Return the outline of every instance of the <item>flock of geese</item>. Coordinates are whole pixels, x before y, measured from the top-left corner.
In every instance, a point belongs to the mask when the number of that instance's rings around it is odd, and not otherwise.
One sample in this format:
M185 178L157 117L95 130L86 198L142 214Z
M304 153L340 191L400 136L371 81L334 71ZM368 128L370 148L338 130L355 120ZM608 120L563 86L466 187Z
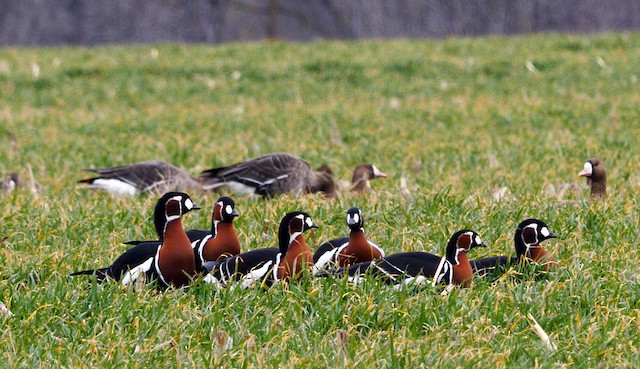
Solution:
M307 162L296 156L284 153L274 153L228 166L205 171L197 178L180 169L162 161L143 162L132 165L100 169L88 169L96 176L79 181L86 187L104 190L116 195L133 195L143 192L164 193L155 206L153 218L158 240L126 242L132 246L107 267L76 272L71 275L95 275L98 281L117 280L124 286L140 287L153 282L157 288L182 287L200 279L220 287L237 283L244 288L257 284L268 286L306 274L318 277L345 277L357 282L365 275L371 275L393 285L446 284L445 292L457 285L465 287L470 285L474 275L484 275L523 263L532 262L540 263L545 270L556 263L540 243L556 236L543 221L531 218L520 222L514 233L515 256L496 256L472 260L466 255L472 248L487 246L474 230L464 229L453 233L446 246L444 256L418 251L385 255L384 250L365 237L363 213L356 207L347 210L345 222L349 229L349 235L326 241L312 253L304 237L304 232L317 226L308 213L297 211L286 214L280 222L277 247L241 252L241 246L232 221L239 215L232 198L224 196L218 199L212 212L211 230L184 230L181 217L192 211L200 209L184 191L201 191L214 190L224 186L236 193L270 198L283 194L298 195L322 191L327 198L335 197L339 188L329 167L323 165L314 172ZM606 173L603 162L596 157L585 162L579 175L586 177L593 200L606 196ZM361 164L354 169L351 191L362 192L370 188L369 180L388 176L372 164ZM30 181L22 181L16 172L0 179L0 192L8 193L22 186L36 192L40 187L29 170ZM0 301L0 315L14 315Z
M396 286L427 284L444 284L449 289L456 285L466 287L470 285L474 275L484 275L514 265L534 261L546 270L556 262L540 244L556 236L542 220L532 218L523 220L514 231L515 257L499 256L470 260L466 254L473 248L486 246L478 233L467 228L452 234L442 256L420 251L407 252L385 255L384 249L365 237L363 213L356 207L347 210L345 221L350 234L322 243L313 253L305 238L305 232L318 226L307 212L297 211L286 214L280 221L277 246L243 252L232 221L238 216L234 200L225 196L218 199L212 212L211 230L184 230L181 217L192 211L200 209L186 193L169 191L156 202L154 221L158 239L149 241L129 241L131 247L107 267L76 272L71 275L96 275L99 281L114 279L126 286L153 282L160 288L187 286L198 278L220 287L237 284L244 288L257 284L268 286L306 274L318 277L346 277L355 282L368 274ZM88 186L128 194L169 188L179 183L193 185L199 190L208 190L226 186L234 192L269 197L285 194L299 195L304 193L323 192L329 197L335 196L332 174L326 166L313 172L305 161L289 154L278 153L260 157L226 167L207 170L197 179L163 162L148 162L122 167L91 170L99 176L80 181ZM596 158L587 161L579 175L587 178L593 199L603 197L606 192L606 175L603 163ZM369 186L369 179L387 176L373 165L367 164L355 168L353 188Z
M273 153L228 166L205 170L199 177L194 177L185 171L163 161L152 161L117 167L87 170L97 175L80 181L85 187L104 190L115 195L133 195L143 192L161 194L174 189L186 192L215 190L227 186L233 193L269 197L285 194L296 196L301 194L321 192L328 198L336 197L339 186L334 179L332 170L324 164L314 171L306 161L297 156L285 153ZM356 166L353 173L351 191L363 192L370 188L369 180L388 176L372 164L361 164Z

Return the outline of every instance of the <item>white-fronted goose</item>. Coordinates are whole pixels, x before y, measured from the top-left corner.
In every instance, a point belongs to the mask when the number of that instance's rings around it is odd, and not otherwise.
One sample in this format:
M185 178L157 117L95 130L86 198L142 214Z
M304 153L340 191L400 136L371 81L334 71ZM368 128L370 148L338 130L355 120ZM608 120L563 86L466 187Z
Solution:
M153 194L160 194L169 191L201 191L202 187L195 178L183 170L163 161L147 161L129 165L106 168L84 170L98 174L97 176L91 178L80 180L79 183L85 184L84 188L93 188L103 190L115 195L122 196L130 195L131 196L144 192L149 192Z
M606 196L606 171L603 162L598 158L593 158L585 162L583 169L578 175L586 177L587 183L591 189L591 198L600 198Z
M306 161L297 156L285 153L273 153L228 166L210 169L203 172L199 179L202 183L204 189L208 190L226 186L236 193L256 195L267 197L271 197L282 194L287 194L295 196L307 193L323 192L327 198L336 197L336 186L331 169L324 164L315 172ZM369 179L387 176L370 164L358 165L354 173L354 190L359 191L367 188Z

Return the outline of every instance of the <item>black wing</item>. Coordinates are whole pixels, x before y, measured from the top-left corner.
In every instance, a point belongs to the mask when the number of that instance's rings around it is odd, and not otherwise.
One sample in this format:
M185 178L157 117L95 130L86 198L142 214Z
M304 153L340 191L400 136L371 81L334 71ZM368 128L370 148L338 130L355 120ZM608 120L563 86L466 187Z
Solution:
M316 264L320 258L325 254L332 251L337 248L349 242L349 237L342 237L334 239L325 242L318 247L313 256L313 260ZM335 258L332 260L335 261Z
M443 257L425 252L415 251L417 252L409 252L393 254L378 260L374 262L377 268L383 270L388 276L398 276L405 275L413 277L420 275L427 277L433 277Z
M273 282L272 275L273 268L278 267L275 265L276 257L281 251L277 248L265 248L247 252L233 256L213 265L208 264L209 269L213 266L211 274L217 279L225 284L233 280L238 281L248 274L253 272L258 280L265 282L269 285Z
M188 237L192 243L193 242L198 241L203 239L207 236L212 234L209 230L190 230L186 232ZM124 242L124 244L131 245L137 245L143 243L153 242L158 244L159 246L160 242L159 240L148 240L144 241L140 240L130 240L132 241L128 241Z
M113 279L118 280L127 272L143 263L149 259L155 256L160 245L160 241L150 241L146 242L142 242L131 248L126 251L117 258L112 265L108 268L107 275Z
M471 260L470 263L475 274L482 276L490 274L496 270L505 269L510 265L514 265L518 262L516 257L500 256L492 256L494 257L489 257Z
M193 242L201 240L208 236L212 235L211 231L207 230L190 230L186 232L186 233L191 242Z
M160 241L151 241L147 242L141 241L129 241L138 243L133 247L127 250L116 259L113 264L108 267L96 269L85 270L72 273L71 276L82 275L89 275L96 274L98 282L102 282L108 277L119 281L123 274L148 260L150 258L154 257L160 244Z
M441 257L430 253L416 251L414 252L396 253L380 259L355 264L345 268L340 268L333 271L318 273L317 276L326 276L330 275L339 276L351 276L369 274L382 279L388 283L397 283L405 277L415 277L421 275L427 277L433 277L441 261Z

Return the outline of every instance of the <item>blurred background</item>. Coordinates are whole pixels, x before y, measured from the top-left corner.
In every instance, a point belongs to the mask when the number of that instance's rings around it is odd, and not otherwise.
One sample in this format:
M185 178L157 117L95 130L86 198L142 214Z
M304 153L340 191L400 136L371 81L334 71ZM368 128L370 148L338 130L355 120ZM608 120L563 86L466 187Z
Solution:
M640 29L640 0L331 0L180 0L158 1L134 0L0 0L0 46L21 45L92 45L108 43L155 43L160 42L219 43L268 39L294 41L309 41L319 39L408 38L439 38L451 36L470 36L492 34L512 34L538 32L563 32L578 33Z

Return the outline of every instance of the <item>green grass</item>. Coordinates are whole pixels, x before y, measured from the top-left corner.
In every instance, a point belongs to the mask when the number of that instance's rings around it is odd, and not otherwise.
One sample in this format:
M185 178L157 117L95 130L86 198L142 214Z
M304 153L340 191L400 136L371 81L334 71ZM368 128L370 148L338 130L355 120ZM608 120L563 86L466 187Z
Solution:
M640 362L640 267L637 260L640 114L639 73L640 33L581 36L547 35L418 41L321 42L308 44L263 43L216 46L157 45L124 47L0 49L0 174L31 167L43 189L36 197L24 190L0 197L0 298L16 316L0 318L0 364L4 367L279 367L573 367L631 367ZM332 202L313 196L265 201L236 197L240 216L235 223L245 250L274 245L278 221L286 211L307 210L321 227L309 236L312 245L347 233L343 215L350 206L360 206L366 218L367 235L390 252L424 250L441 254L451 233L462 228L475 228L490 247L472 251L471 257L513 253L512 236L516 225L527 216L541 218L558 237L545 245L559 261L559 267L537 279L526 269L495 280L477 280L472 288L453 290L447 297L430 288L399 292L372 281L356 286L333 280L307 280L283 288L217 291L199 284L187 291L124 293L115 283L92 287L88 278L68 278L70 271L107 265L125 249L122 241L154 237L151 216L156 198L119 199L78 189L75 182L85 175L80 169L162 159L195 173L277 150L299 154L315 166L328 163L340 178L349 179L352 167L368 160L392 176L373 183L374 193L359 197L344 193ZM598 155L606 162L609 176L609 194L605 202L591 203L583 179L576 176L586 159ZM192 194L204 210L186 216L187 228L206 228L216 194ZM549 352L530 327L528 313L535 317L559 348ZM565 184L580 185L561 200L547 190ZM215 339L219 332L234 339L230 349L222 350ZM508 186L508 197L495 203L493 190ZM411 197L400 196L400 177L405 176Z

